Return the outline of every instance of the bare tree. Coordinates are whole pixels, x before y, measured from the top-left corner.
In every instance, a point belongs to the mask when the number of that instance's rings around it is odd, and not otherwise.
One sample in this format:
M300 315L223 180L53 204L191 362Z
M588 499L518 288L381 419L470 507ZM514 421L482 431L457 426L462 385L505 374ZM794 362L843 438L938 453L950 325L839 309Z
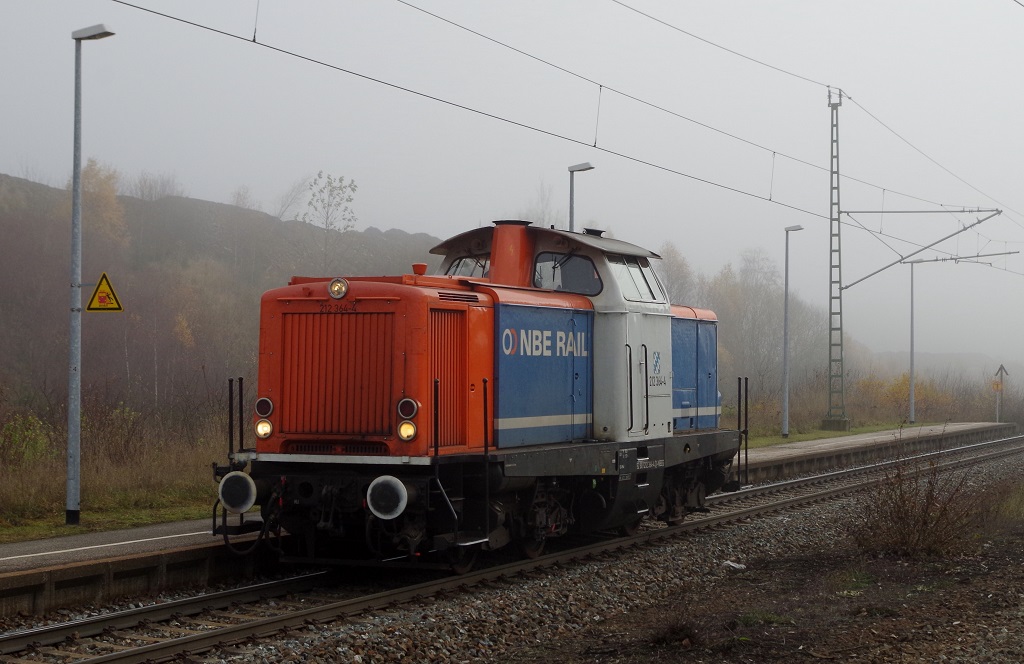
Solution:
M241 185L233 192L231 201L233 206L256 211L262 211L261 206L253 197L247 185Z
M283 221L290 217L294 219L292 210L298 206L300 201L306 193L311 178L307 176L303 176L292 183L288 189L282 194L278 200L276 212L272 215Z
M541 179L538 184L534 199L524 208L520 209L517 215L520 219L530 221L539 226L545 227L564 227L564 220L561 212L552 203L552 188Z
M28 162L23 156L19 162L19 175L24 179L46 185L53 186L51 178L39 168L37 164Z
M334 232L343 232L355 227L356 217L349 204L353 201L357 186L354 180L345 181L344 176L335 177L330 174L325 174L321 169L309 184L310 198L307 203L307 212L303 214L302 221L322 227L324 231L324 239L322 247L322 270L326 275L330 241Z
M142 171L134 177L125 182L120 193L147 201L153 201L172 196L185 196L185 189L177 180L176 174L168 173L151 173L147 171Z
M671 241L666 241L659 250L662 260L654 261L654 265L664 283L670 302L677 304L698 304L693 300L696 293L696 279L692 268L687 260Z

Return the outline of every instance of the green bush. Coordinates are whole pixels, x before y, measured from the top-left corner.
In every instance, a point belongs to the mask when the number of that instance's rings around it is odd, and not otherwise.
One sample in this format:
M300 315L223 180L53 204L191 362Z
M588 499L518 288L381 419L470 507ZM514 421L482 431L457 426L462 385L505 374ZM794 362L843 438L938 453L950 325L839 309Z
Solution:
M32 414L14 414L0 429L0 461L15 467L56 456L55 450L51 444L52 432L49 426Z

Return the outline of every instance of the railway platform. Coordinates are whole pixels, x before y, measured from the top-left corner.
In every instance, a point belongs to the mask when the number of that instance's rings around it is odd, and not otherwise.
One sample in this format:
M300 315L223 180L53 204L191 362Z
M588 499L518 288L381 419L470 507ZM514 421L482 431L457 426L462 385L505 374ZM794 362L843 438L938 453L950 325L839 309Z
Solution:
M908 426L899 429L780 444L752 449L748 452L741 449L739 468L741 483L746 484L781 480L804 474L826 472L831 469L880 461L957 446L1009 437L1017 433L1016 424L990 423L949 423L940 425Z

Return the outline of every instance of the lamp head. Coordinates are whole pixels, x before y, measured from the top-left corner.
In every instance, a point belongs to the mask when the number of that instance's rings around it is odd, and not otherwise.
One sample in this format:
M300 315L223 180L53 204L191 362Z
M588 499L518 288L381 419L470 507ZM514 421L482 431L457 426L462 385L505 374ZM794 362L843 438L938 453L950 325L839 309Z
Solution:
M107 29L104 24L98 24L90 27L77 30L72 33L72 39L77 41L82 40L95 40L113 36L115 33Z

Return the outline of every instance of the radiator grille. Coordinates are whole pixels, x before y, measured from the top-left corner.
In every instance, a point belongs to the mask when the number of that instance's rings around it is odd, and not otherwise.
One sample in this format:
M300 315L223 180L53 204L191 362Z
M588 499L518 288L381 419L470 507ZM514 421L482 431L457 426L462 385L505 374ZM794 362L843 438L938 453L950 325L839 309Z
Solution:
M289 443L286 449L286 453L328 455L334 454L343 455L372 456L387 456L389 452L388 446L384 443L362 442L342 442L338 443L324 442L300 442Z
M283 433L307 433L363 435L388 435L391 431L391 405L394 342L393 315L389 313L320 314L284 314L283 321L281 424Z
M466 445L466 402L467 398L466 315L464 311L432 310L430 318L431 360L432 377L439 380L438 415L439 447Z

